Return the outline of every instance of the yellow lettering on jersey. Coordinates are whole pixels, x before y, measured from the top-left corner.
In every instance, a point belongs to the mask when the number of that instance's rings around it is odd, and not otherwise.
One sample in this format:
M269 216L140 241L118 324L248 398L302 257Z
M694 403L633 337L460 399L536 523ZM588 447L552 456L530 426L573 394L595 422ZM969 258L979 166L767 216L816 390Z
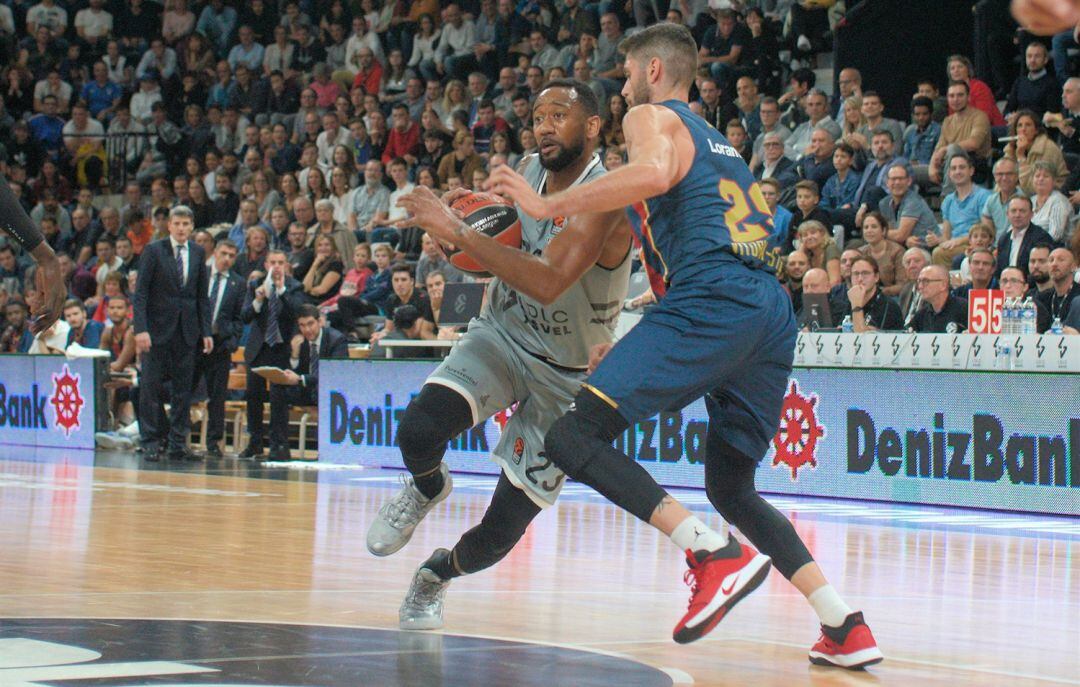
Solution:
M771 223L771 213L757 183L752 184L749 195L732 179L723 179L719 184L718 190L721 197L732 205L724 215L724 220L729 229L733 243L749 243L767 239L770 233L770 227L765 224L746 221L751 216L751 205L756 212L765 216L767 223Z

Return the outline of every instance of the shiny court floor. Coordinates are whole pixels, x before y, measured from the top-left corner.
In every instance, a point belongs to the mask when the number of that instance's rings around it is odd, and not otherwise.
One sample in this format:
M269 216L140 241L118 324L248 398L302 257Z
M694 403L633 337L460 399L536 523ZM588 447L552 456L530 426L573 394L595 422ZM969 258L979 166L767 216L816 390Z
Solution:
M1080 520L786 497L769 497L792 520L838 589L864 611L888 659L863 674L813 667L805 655L818 633L814 616L801 597L776 572L705 640L684 647L670 641L670 629L685 607L684 564L668 541L580 486L569 485L559 505L539 516L519 547L497 568L453 582L447 598L446 629L438 633L397 632L397 609L415 566L438 546L447 546L481 517L495 482L488 477L458 476L454 495L431 514L408 547L388 559L375 559L363 547L367 523L397 485L398 473L372 470L297 470L257 467L230 460L148 469L129 454L0 450L0 686L63 685L276 685L288 687L355 685L438 687L453 685L783 685L1080 685ZM679 496L702 514L711 512L703 492L687 491Z

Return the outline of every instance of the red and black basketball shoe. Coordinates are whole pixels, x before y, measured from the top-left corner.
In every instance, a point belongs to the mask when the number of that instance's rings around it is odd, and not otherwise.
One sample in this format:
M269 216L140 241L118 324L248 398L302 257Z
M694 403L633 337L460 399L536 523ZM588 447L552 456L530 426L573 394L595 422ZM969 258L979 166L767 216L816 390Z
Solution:
M883 655L863 617L862 612L856 612L847 616L843 625L838 628L821 625L821 637L809 651L809 660L816 665L841 667L854 670L863 668L883 661Z
M673 638L676 643L687 643L697 640L712 630L736 604L761 584L767 576L771 567L770 558L757 552L753 547L741 544L732 537L727 546L714 552L698 551L686 551L689 569L683 578L692 588L687 612L674 629Z

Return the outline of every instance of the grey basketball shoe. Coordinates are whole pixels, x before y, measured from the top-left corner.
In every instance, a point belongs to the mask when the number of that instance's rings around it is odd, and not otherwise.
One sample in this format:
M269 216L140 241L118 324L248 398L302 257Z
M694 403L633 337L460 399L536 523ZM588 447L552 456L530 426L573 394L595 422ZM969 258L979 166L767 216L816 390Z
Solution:
M393 498L381 507L367 534L367 548L375 556L387 556L396 552L408 543L416 527L432 508L448 496L452 488L452 479L446 464L442 463L439 468L444 478L444 487L435 497L428 499L416 489L411 475L402 475L403 487Z
M399 610L399 628L406 630L432 630L441 628L443 624L444 597L451 580L443 580L431 570L421 566L414 575L411 585ZM437 549L435 554L448 554L446 549Z

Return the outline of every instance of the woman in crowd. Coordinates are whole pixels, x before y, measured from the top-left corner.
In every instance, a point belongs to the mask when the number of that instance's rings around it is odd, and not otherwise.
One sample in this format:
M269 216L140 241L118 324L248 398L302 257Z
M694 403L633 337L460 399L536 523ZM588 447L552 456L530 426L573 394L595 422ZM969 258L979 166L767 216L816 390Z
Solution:
M188 36L187 40L183 44L184 48L179 56L185 72L193 72L197 74L204 87L208 87L216 81L216 60L214 54L204 36L197 31Z
M453 116L454 113L460 111L468 112L469 101L466 92L464 83L456 79L452 79L446 83L442 104L442 108L443 123L448 130L453 130L455 127Z
M416 184L426 186L433 190L437 190L439 187L439 182L435 170L428 166L418 168L416 175Z
M408 63L409 68L418 69L425 80L436 80L440 78L435 63L435 51L441 32L436 26L431 14L422 14L419 19L419 29L413 38L412 54ZM443 115L448 114L444 110Z
M302 283L303 291L308 302L317 305L323 301L336 295L341 286L341 281L344 271L344 267L334 242L327 234L316 236L313 246L314 258L311 266L305 275Z
M414 76L414 72L407 67L401 49L392 49L387 56L387 66L383 73L380 89L380 95L383 102L394 103L404 98L407 81Z
M602 147L607 148L615 146L621 149L625 146L625 137L622 130L622 120L628 109L626 101L621 94L614 94L608 100L600 137ZM522 148L527 148L523 141Z
M875 210L866 214L863 220L862 237L866 244L858 250L865 255L874 258L879 267L880 284L885 295L894 296L899 294L908 281L906 270L903 265L903 257L905 250L900 244L885 238L885 233L888 226L887 221L881 213Z
M198 177L193 177L188 184L188 194L190 198L190 207L194 215L194 228L200 228L209 227L212 223L213 207L202 182Z
M358 186L360 169L357 163L353 149L348 146L342 145L337 145L332 154L332 168L325 171L329 174L333 168L340 168L346 171L349 186L354 187ZM332 178L330 185L332 188Z
M283 204L285 205L290 215L293 213L293 204L295 200L301 196L299 184L296 177L293 173L287 173L281 177L279 186Z
M328 198L329 192L324 175L320 167L314 166L308 170L307 181L307 195L313 204L319 200Z
M538 152L537 142L533 130L527 127L523 127L519 134L519 147L521 150L521 156L524 157ZM605 145L605 149L622 151L622 147L617 146L609 148Z
M841 140L857 151L864 153L868 148L868 141L863 131L868 125L866 117L862 112L862 98L856 94L845 99L843 109L843 120L841 124Z
M34 199L40 200L45 191L50 191L54 193L58 201L63 205L70 204L72 197L72 184L65 176L61 174L57 165L51 158L46 158L43 162L38 176L30 183L29 188Z
M1033 194L1031 198L1034 213L1031 222L1047 231L1055 241L1064 242L1068 239L1067 233L1070 227L1072 209L1067 197L1055 188L1055 174L1056 170L1052 164L1046 160L1041 160L1033 164L1031 183Z
M246 282L254 280L265 276L264 268L266 257L270 246L271 238L267 229L259 224L247 228L245 235L245 245L233 268Z
M828 274L831 288L841 283L840 262L840 252L833 238L829 234L825 225L816 220L808 220L801 223L798 228L798 234L800 241L800 250L808 256L810 268L823 268Z
M987 84L974 76L974 68L972 62L965 55L955 54L948 57L947 68L947 81L962 81L967 83L969 87L969 105L986 113L990 121L990 126L1006 126L1006 121L997 106L993 93Z
M1015 139L1006 145L1004 155L1016 159L1019 169L1019 186L1028 195L1035 193L1032 181L1035 163L1042 161L1049 163L1056 186L1066 179L1068 172L1061 149L1050 137L1039 118L1030 110L1020 110L1009 127L1009 132Z
M348 226L348 219L353 207L353 201L355 190L351 187L349 173L344 167L336 166L330 173L331 184L329 199L334 207L333 218L344 226Z
M522 156L514 150L513 140L509 132L496 131L492 136L490 149L492 154L501 154L506 158L508 166L515 169Z
M252 198L258 206L259 216L262 221L269 221L271 211L282 202L281 194L275 189L273 173L264 169L252 174L251 179L254 192Z
M372 246L375 267L375 271L366 278L364 288L355 296L340 296L337 301L338 310L329 314L328 321L337 329L344 332L351 331L362 317L379 314L392 293L390 264L393 252L389 244L382 243Z

